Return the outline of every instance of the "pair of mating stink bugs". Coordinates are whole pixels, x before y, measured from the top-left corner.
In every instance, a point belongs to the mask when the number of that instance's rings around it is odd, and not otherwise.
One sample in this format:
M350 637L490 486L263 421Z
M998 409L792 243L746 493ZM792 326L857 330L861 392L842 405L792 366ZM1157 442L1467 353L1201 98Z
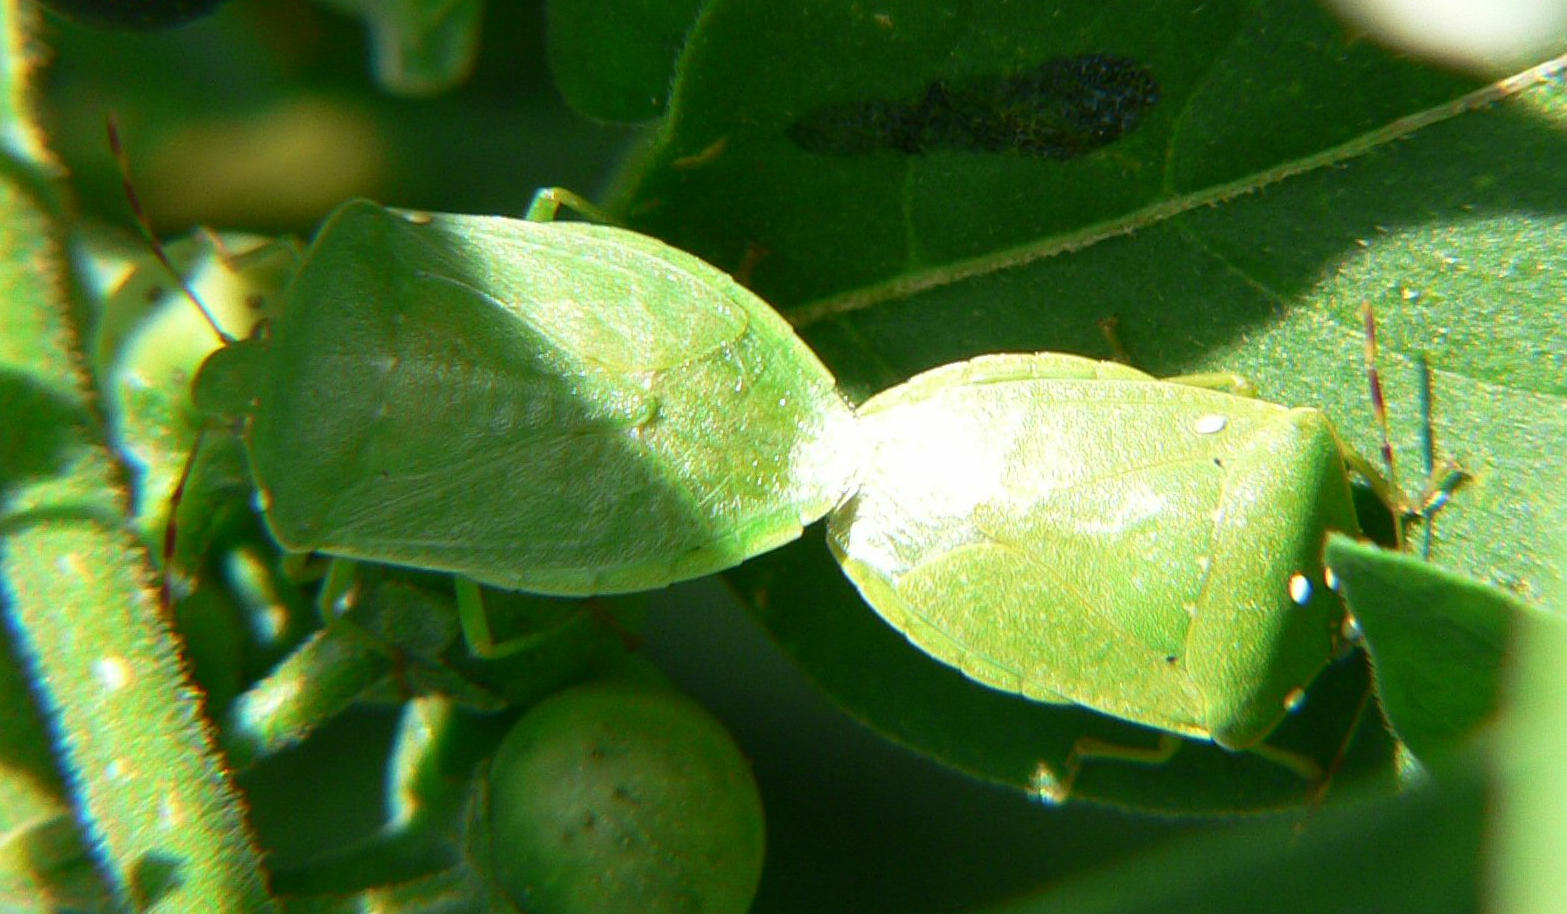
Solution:
M1314 779L1318 766L1264 742L1324 666L1354 643L1353 621L1325 582L1322 549L1328 530L1357 531L1348 472L1365 475L1391 505L1396 490L1340 442L1321 411L1280 406L1227 390L1236 378L1160 381L1123 365L1052 353L988 355L927 371L853 408L839 394L833 376L773 309L721 271L660 241L607 225L550 221L566 194L542 191L525 219L397 212L361 200L343 205L324 224L286 290L280 312L249 340L228 340L201 365L192 393L203 411L239 420L269 528L285 549L338 559L326 592L359 560L455 574L463 631L476 654L495 657L520 645L493 643L477 584L565 597L640 591L723 570L799 537L804 526L828 515L828 545L869 605L924 652L991 687L1044 702L1074 704L1161 730L1165 755L1184 737L1258 753ZM1063 800L1084 758L1138 755L1083 739L1063 771L1042 774L1041 796Z

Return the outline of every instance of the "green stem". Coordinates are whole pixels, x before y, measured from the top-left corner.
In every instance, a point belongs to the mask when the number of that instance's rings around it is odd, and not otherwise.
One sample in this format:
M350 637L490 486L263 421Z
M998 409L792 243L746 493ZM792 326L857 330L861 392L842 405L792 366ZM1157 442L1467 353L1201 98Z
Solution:
M27 101L17 78L25 74L23 9L13 0L0 1L0 51L8 65L0 75L0 127L11 141L0 159L0 394L4 430L0 438L0 603L36 695L52 726L56 753L71 789L80 822L119 907L141 911L271 911L258 853L247 830L240 799L211 745L198 692L186 678L167 622L145 584L146 559L128 532L119 476L79 368L84 319L71 294L57 191L47 166L18 152L37 141L29 123L17 116Z
M348 707L389 674L393 664L387 650L354 622L335 620L310 638L264 679L254 685L232 705L224 730L224 747L233 766L238 770L297 742Z

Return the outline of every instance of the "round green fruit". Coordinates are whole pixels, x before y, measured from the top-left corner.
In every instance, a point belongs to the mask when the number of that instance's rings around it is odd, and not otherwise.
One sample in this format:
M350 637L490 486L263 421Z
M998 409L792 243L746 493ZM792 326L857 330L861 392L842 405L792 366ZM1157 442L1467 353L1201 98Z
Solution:
M523 912L544 914L744 914L755 894L764 857L764 821L760 798L747 762L721 724L699 705L671 690L626 682L597 682L568 689L540 703L516 724L501 745L491 765L489 799L489 874Z

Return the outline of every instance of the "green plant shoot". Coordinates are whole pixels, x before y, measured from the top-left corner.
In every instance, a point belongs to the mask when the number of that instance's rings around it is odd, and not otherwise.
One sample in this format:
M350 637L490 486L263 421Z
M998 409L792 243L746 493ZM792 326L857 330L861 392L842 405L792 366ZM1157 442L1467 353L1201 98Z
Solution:
M607 225L547 222L563 193L543 191L527 220L397 212L358 200L329 217L285 294L281 315L260 334L215 351L199 372L194 395L205 410L244 419L244 437L270 529L286 550L454 573L469 645L484 656L513 649L493 643L473 582L557 596L640 591L722 570L799 537L803 526L830 513L828 544L868 603L921 650L988 686L1042 701L1080 705L1166 734L1155 751L1080 742L1066 770L1040 772L1039 795L1064 800L1084 758L1161 760L1186 737L1263 755L1317 780L1319 765L1264 743L1350 636L1347 613L1323 580L1322 549L1328 530L1358 531L1345 463L1367 470L1339 441L1324 415L1209 388L1215 379L1164 382L1121 365L1050 353L985 356L921 374L852 410L838 394L833 377L775 311L716 268L653 239Z

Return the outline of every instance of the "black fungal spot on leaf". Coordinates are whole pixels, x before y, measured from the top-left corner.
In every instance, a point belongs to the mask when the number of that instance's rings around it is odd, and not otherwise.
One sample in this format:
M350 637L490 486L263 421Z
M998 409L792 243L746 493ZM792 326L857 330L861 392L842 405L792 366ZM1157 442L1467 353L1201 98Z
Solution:
M916 156L935 151L1014 152L1051 159L1073 159L1110 143L1137 127L1144 113L1159 100L1160 90L1149 69L1135 61L1103 54L1056 58L1017 74L934 81L912 100L863 100L828 106L810 112L788 128L787 135L805 151L823 155L855 156L885 151Z

